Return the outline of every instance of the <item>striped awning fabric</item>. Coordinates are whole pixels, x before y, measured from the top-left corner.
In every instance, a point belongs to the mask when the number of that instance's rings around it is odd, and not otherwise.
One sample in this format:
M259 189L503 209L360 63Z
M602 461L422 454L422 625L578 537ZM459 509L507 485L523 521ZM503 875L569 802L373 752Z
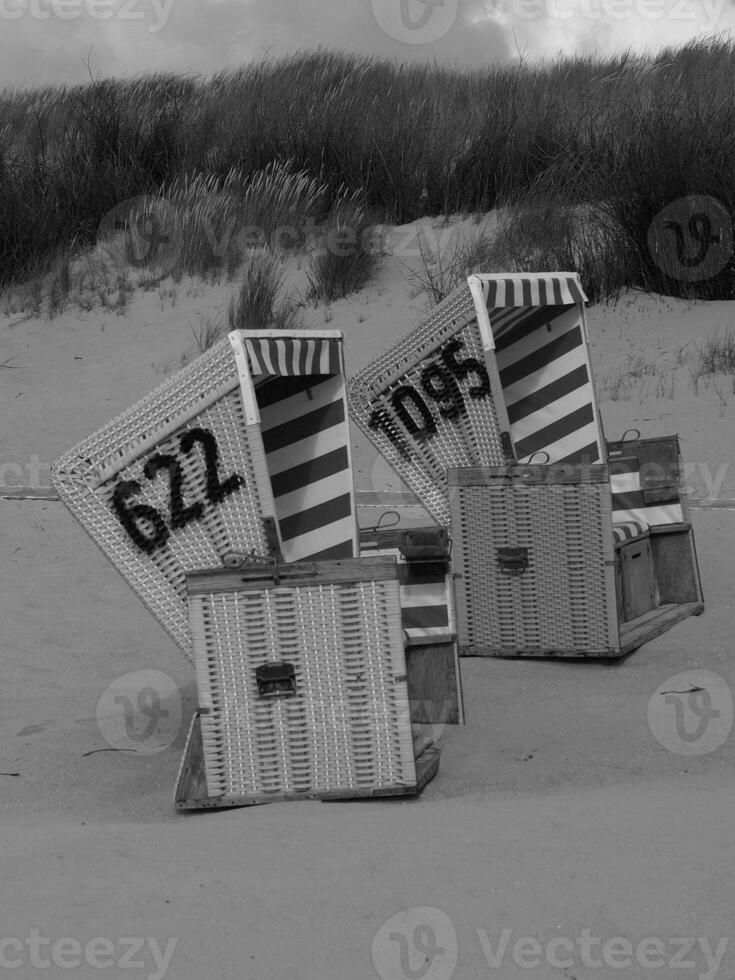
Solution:
M246 338L245 344L253 376L335 375L341 373L340 343L336 338L308 338L287 336L283 338L268 337Z
M497 308L560 305L569 305L588 302L576 273L555 273L547 275L523 275L508 277L476 277L481 280L485 302L489 309Z
M638 521L627 521L613 524L613 536L616 544L632 540L648 533L648 526Z

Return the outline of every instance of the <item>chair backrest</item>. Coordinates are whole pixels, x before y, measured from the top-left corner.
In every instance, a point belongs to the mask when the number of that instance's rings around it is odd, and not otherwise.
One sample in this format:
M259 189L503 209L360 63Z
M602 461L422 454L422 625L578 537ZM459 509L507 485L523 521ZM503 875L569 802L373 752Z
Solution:
M585 298L576 272L527 275L473 275L435 309L417 328L366 367L350 384L351 410L356 421L440 525L449 523L447 472L449 467L496 466L542 454L538 461L592 464L605 461L605 442L591 374L584 311Z
M441 526L449 523L447 467L462 465L502 465L510 454L508 427L493 350L486 350L478 325L475 304L467 283L463 283L404 338L372 361L350 381L350 411L357 424Z
M350 557L358 554L358 535L351 466L341 334L335 331L281 333L235 331L58 460L51 475L60 497L188 657L192 656L186 604L185 574L196 569L217 567L248 554L292 560L303 557Z
M279 551L273 536L275 509L259 427L248 420L241 392L242 383L230 343L225 338L55 462L52 480L64 503L188 657L192 655L186 606L185 573L191 569L222 566L230 553L267 555Z

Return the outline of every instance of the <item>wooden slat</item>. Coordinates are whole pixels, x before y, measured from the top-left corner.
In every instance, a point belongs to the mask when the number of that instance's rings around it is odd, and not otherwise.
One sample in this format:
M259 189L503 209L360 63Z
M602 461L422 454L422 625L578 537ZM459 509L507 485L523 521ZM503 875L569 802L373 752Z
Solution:
M22 500L26 499L37 500L49 500L56 501L60 500L58 493L53 487L31 487L20 486L16 487L8 487L0 488L0 499L11 500Z
M690 602L682 604L670 604L662 605L637 619L621 625L621 646L620 655L626 655L657 636L663 633L679 622L693 615L699 615L704 609L702 602Z
M324 584L390 580L397 578L397 565L394 557L372 556L363 558L287 564L247 566L237 569L228 568L191 571L186 577L188 595L261 590L277 577L279 582L288 585L307 586L317 584Z
M412 723L432 725L441 724L464 724L461 684L457 667L456 646L454 642L427 645L425 639L421 646L409 647L406 651L409 699Z
M448 468L447 473L450 486L496 486L498 478L507 478L508 482L521 480L530 485L604 484L608 481L607 469L604 464L581 465L557 463L559 464L533 464L504 467L472 467Z

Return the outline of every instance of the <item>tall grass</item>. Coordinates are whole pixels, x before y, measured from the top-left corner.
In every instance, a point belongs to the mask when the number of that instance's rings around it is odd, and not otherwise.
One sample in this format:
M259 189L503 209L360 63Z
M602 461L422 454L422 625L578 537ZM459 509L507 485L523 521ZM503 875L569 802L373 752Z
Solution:
M290 297L282 295L284 283L284 271L279 258L266 248L259 252L250 252L245 260L239 292L232 296L228 307L227 318L229 330L245 330L298 328L300 320L299 309Z
M330 302L348 295L364 286L374 273L381 243L370 216L360 200L361 194L357 192L338 201L333 208L322 228L318 245L313 252L307 274L309 285L307 297L315 301L323 300Z
M174 179L169 187L163 189L162 197L174 204L180 225L180 247L177 254L175 272L197 274L223 268L230 276L249 250L268 247L275 253L304 246L307 226L321 213L326 187L304 171L295 172L289 164L272 162L250 176L233 167L222 180L211 174L185 175Z
M180 262L185 270L214 265L230 272L237 259L231 225L246 213L259 228L274 214L301 233L306 220L324 221L344 195L359 193L367 211L385 221L406 222L425 214L489 211L502 201L530 221L542 190L554 188L553 208L540 223L564 231L556 245L545 232L543 254L529 254L518 240L505 242L518 261L572 262L591 280L597 280L615 257L614 269L600 293L628 284L679 295L731 298L735 293L733 257L713 277L698 283L681 282L659 267L647 244L649 225L664 205L689 194L710 195L735 214L735 44L711 38L653 56L575 57L548 63L463 71L428 64L408 66L324 51L256 64L206 79L154 75L129 81L96 81L84 86L0 92L0 285L55 266L57 250L93 243L101 218L122 201L142 195L168 193L182 205L186 237ZM260 202L282 180L282 204ZM581 225L572 218L587 214Z

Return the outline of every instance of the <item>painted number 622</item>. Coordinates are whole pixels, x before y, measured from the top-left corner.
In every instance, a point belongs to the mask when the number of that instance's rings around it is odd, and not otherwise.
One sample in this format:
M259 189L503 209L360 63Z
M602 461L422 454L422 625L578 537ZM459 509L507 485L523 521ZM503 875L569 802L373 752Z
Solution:
M169 507L168 524L160 512L150 505L131 502L131 498L143 491L138 480L119 481L113 492L112 507L120 522L132 540L141 550L150 553L167 542L172 530L183 528L189 523L203 517L205 502L199 499L186 506L183 496L183 478L180 460L175 455L157 454L145 462L143 473L147 481L154 481L161 470L166 472L169 482ZM203 453L206 472L206 500L215 505L245 484L243 477L236 473L221 481L219 474L219 451L215 435L207 429L195 428L184 433L179 440L179 450L185 456L189 456L195 445L199 445Z

